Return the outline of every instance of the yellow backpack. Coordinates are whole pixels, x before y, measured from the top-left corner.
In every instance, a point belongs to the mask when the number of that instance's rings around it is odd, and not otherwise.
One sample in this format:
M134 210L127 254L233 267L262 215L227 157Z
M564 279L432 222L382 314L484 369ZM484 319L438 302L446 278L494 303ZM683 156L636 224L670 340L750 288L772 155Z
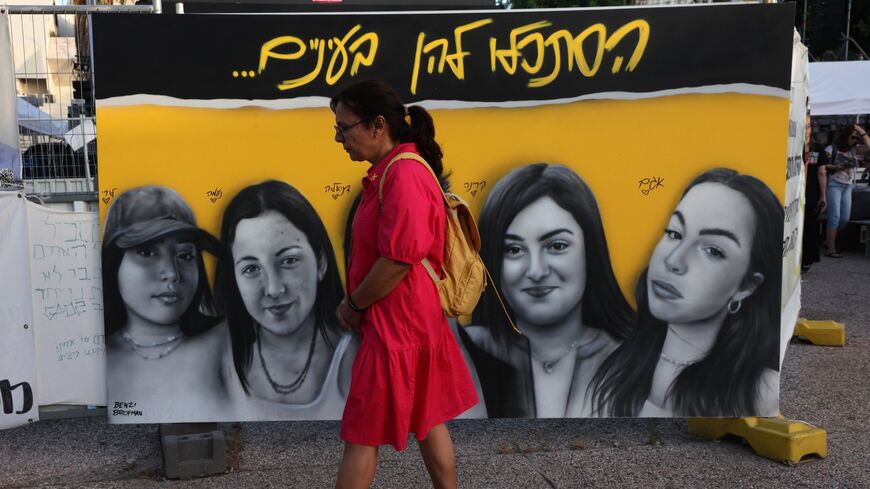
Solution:
M479 254L480 246L480 236L473 217L466 202L457 195L442 190L446 209L445 245L441 280L428 259L424 258L422 264L437 287L442 308L449 317L456 317L470 315L477 304L487 284L488 273ZM383 206L383 188L387 172L396 161L406 159L418 161L426 167L432 175L440 189L437 177L424 159L415 153L406 152L399 154L390 160L384 170L379 185L379 203Z

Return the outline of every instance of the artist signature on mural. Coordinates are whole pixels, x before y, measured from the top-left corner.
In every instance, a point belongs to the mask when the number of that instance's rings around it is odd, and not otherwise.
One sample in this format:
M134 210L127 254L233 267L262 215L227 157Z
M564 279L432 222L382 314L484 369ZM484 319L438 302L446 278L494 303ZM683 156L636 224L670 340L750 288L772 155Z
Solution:
M102 193L102 197L101 199L104 204L108 205L109 202L114 198L117 191L117 187L115 187L109 190L104 190Z
M339 182L332 182L331 184L324 186L324 192L330 194L334 201L345 195L350 194L351 189L351 185L345 185Z
M663 183L664 179L663 177L651 177L641 179L638 183L638 187L643 195L649 195L651 191L660 188L664 187Z
M143 410L133 409L137 407L137 402L123 402L115 401L113 405L112 414L114 416L130 416L139 417L143 416Z
M223 195L222 190L223 189L217 188L213 189L215 190L209 190L205 193L213 205L217 200L221 199Z
M472 198L476 196L478 192L482 192L487 186L487 181L482 181L470 182L466 182L462 185L467 193L471 194Z

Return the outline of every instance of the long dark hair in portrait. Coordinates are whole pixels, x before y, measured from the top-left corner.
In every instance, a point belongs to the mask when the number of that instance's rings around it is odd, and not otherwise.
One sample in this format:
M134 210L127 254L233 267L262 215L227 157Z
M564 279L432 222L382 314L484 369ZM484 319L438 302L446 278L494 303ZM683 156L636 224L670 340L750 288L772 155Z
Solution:
M139 207L140 213L148 214L141 207L150 207L154 198L161 200L164 207L171 206L176 213L184 214L185 220L193 225L194 219L193 214L177 193L170 189L156 186L147 186L133 189L118 197L108 211L103 230L104 236L101 254L103 279L103 299L105 334L108 337L124 327L128 320L127 309L120 292L118 274L126 249L118 246L116 237L124 233L125 229L117 223L134 224L128 217L119 214L132 214L131 209ZM191 242L197 245L197 255L198 283L191 303L179 320L179 328L186 336L195 336L208 330L223 319L218 316L211 289L209 285L202 255L203 248L198 236L190 235ZM186 236L183 232L176 235Z
M379 116L383 116L389 128L390 137L398 143L415 142L421 156L425 159L438 178L442 188L446 190L450 187L447 178L443 173L442 151L435 139L435 128L433 119L425 108L418 106L405 107L398 93L392 87L380 80L365 80L351 83L331 99L330 106L334 112L339 102L349 109L368 125Z
M482 245L480 254L492 277L494 287L501 283L505 234L518 213L542 197L549 197L572 215L581 228L585 245L586 285L582 300L583 323L590 327L604 330L616 340L625 339L634 320L634 313L621 291L612 270L608 248L598 206L592 191L577 174L565 166L545 163L534 163L513 171L498 182L487 197L479 222ZM499 339L513 333L500 303L493 291L487 288L473 314L473 323L488 326L494 338ZM516 316L510 305L505 303L512 317Z
M750 203L756 217L749 267L744 278L747 282L754 273L761 273L764 279L755 291L742 301L742 306L737 313L727 315L709 354L701 360L686 367L678 374L668 392L667 399L673 404L674 412L681 416L744 416L753 414L760 387L759 383L765 369L779 370L779 354L782 248L784 210L773 192L757 178L727 169L718 168L706 172L694 180L684 192L683 197L694 186L704 183L719 183L742 194ZM590 385L595 408L600 415L619 416L637 416L649 396L653 377L668 329L668 324L652 316L648 303L647 274L646 268L638 279L636 290L638 325L618 349L605 360Z
M245 373L251 364L256 333L256 322L249 314L243 301L235 277L232 249L237 227L240 221L257 217L268 211L277 211L304 233L318 260L326 259L326 273L318 284L313 309L315 326L330 349L335 347L334 340L342 334L333 311L344 294L337 266L335 254L328 234L317 212L305 197L295 188L283 182L271 180L244 188L235 196L224 211L221 229L221 241L223 245L223 253L218 262L216 277L216 289L222 303L229 324L235 369L243 388L248 392L248 384Z

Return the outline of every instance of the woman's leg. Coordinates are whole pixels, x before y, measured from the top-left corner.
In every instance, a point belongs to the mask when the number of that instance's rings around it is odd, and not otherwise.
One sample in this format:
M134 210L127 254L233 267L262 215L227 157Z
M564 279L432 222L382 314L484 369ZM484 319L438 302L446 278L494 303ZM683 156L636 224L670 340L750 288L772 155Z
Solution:
M452 440L446 425L442 423L432 428L426 439L418 442L424 462L435 489L455 489L457 485L455 465L455 455Z
M838 229L841 232L848 224L850 219L852 199L852 191L853 185L847 185L842 192L840 207L840 217Z
M336 489L369 489L372 483L376 472L378 447L374 446L361 445L352 443L346 443L342 461L336 483Z
M827 254L831 255L836 253L836 237L840 222L842 193L843 193L843 185L829 178L827 188L827 213L826 236L826 242Z

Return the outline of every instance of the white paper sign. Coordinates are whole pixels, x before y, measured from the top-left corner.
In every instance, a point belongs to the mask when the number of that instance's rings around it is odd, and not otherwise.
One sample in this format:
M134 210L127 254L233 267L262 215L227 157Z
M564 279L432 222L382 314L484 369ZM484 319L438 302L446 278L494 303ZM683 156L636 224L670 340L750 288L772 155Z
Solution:
M30 276L28 264L27 215L25 201L22 194L10 192L0 192L0 269L3 273L3 278L0 282L0 355L0 429L10 428L38 420L38 410L36 401L37 387L37 373L34 350L34 339L31 312Z
M104 340L99 218L97 213L90 213L57 211L28 202L30 253L30 270L39 385L38 396L40 405L61 403L70 404L105 405L106 399L105 380L105 345Z

